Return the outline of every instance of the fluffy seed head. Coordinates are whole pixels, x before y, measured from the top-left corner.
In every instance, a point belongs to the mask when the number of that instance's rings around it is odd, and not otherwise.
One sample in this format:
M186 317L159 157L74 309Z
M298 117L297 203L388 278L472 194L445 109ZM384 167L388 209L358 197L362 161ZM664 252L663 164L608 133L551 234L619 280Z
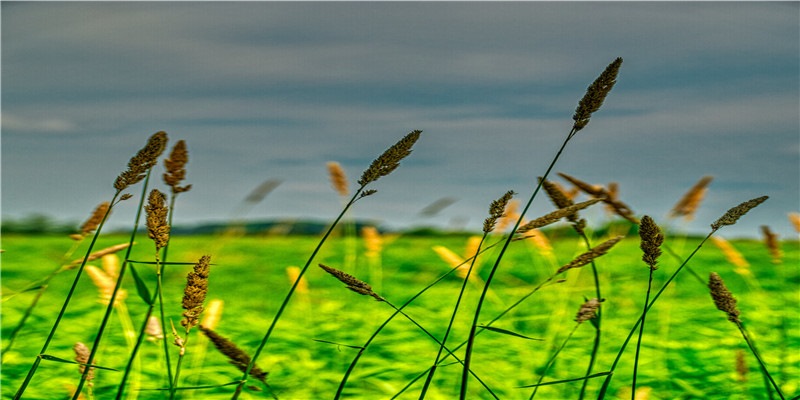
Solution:
M187 331L198 324L200 314L204 311L203 304L207 295L210 257L209 255L204 255L199 260L187 276L187 283L184 292L182 303L182 307L184 310L181 325L185 327Z
M711 296L717 308L718 309L726 313L729 321L736 323L742 322L739 318L740 313L736 306L736 300L732 295L725 285L721 277L716 272L711 272L708 285Z
M148 235L155 243L157 251L166 246L169 239L170 227L167 222L168 209L166 205L166 195L155 189L150 192L148 203L145 207L146 215L146 226L148 230Z
M179 140L175 145L168 158L164 160L164 163L166 171L163 175L163 179L166 184L172 188L172 193L176 194L187 191L191 189L191 185L179 186L180 182L184 180L186 176L186 171L185 166L188 161L188 152L186 146L185 141Z
M639 233L641 240L640 247L643 252L642 260L653 270L657 270L657 260L661 253L660 245L663 243L664 237L658 226L651 217L645 215L641 220L639 228Z
M622 62L622 58L617 58L610 64L606 68L588 88L586 93L580 101L573 117L574 122L573 130L578 131L584 128L589 122L591 115L601 107L606 97L616 83L616 79Z
M735 224L741 216L745 215L749 211L768 199L768 196L762 196L742 203L730 209L721 217L710 226L714 232L723 226Z
M422 131L418 130L414 130L408 134L402 139L385 151L383 154L373 161L369 168L364 171L358 183L362 188L368 184L375 181L381 177L387 175L397 168L401 160L410 155L413 145L418 139Z
M484 220L483 231L485 233L489 233L493 231L499 218L503 217L505 213L507 205L515 193L512 191L507 191L505 194L496 200L492 201L489 211L489 217Z

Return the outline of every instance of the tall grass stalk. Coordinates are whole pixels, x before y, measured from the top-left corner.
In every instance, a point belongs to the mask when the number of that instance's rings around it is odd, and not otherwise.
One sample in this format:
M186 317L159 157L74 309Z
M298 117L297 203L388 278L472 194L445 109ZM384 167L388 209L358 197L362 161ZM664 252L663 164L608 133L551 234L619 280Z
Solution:
M34 361L26 376L14 396L15 400L20 399L30 383L38 368L42 360L42 356L46 354L50 344L63 318L67 308L73 296L86 265L87 261L107 219L115 203L120 195L120 191L118 189L110 202L111 206L107 210L97 228L87 249L85 256L77 270L75 277L59 312L50 331L47 336L41 350L34 360ZM80 394L80 390L76 390L76 394Z
M254 353L242 376L240 384L236 388L231 400L238 399L252 369L265 346L303 276L324 244L335 228L355 202L376 192L375 190L365 190L369 184L390 173L399 166L401 160L410 154L413 146L418 139L422 131L416 130L408 134L402 139L388 149L367 168L358 182L359 186L345 206L326 231L302 268L299 275L284 298L266 332Z
M618 58L608 65L601 75L589 86L585 95L580 101L573 119L575 123L528 200L514 226L511 232L516 232L520 225L522 220L536 197L542 185L555 165L566 146L573 137L589 123L591 115L599 109L616 82L617 75L622 62L622 58ZM494 264L489 273L478 301L468 339L464 359L464 365L461 379L460 400L465 400L468 386L468 373L471 363L475 337L481 310L488 290L503 258L514 236L509 235L500 251Z

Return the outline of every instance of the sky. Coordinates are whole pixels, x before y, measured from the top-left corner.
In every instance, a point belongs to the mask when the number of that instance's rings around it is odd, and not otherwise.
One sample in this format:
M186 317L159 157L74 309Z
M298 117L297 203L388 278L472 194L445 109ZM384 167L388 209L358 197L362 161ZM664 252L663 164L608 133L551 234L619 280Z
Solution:
M786 214L800 211L800 2L347 2L2 2L2 217L14 219L41 212L62 221L83 222L99 202L111 200L115 178L155 131L167 131L171 145L185 139L189 152L187 180L193 190L178 196L174 223L186 225L227 220L237 215L253 219L290 218L332 221L344 203L331 187L325 163L339 161L353 185L375 157L413 129L424 131L411 154L396 171L369 186L379 192L356 203L349 216L396 228L424 225L480 229L491 201L512 189L526 202L572 126L572 114L588 86L616 56L624 59L616 85L589 125L570 141L553 169L594 184L619 183L619 197L637 213L667 224L667 213L691 186L706 174L714 178L694 221L670 223L691 233L709 233L709 224L740 202L767 194L770 199L719 235L759 237L762 224L786 238L798 238ZM243 214L240 202L255 188L268 179L282 182L262 201ZM133 199L116 207L109 225L119 227L131 226L137 203ZM527 216L532 218L553 210L549 200L538 196ZM444 197L455 201L432 217L419 212ZM599 209L587 213L590 227L611 219Z

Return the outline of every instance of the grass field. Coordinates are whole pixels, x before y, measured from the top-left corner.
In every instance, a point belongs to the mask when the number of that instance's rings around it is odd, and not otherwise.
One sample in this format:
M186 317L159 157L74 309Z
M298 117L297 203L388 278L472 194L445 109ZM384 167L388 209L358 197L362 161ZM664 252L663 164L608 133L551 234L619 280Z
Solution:
M638 387L652 399L767 399L765 385L756 363L734 325L715 307L704 284L684 269L649 313L639 362ZM267 381L280 399L330 399L357 350L343 345L359 346L394 311L385 304L357 295L318 268L307 273L308 291L294 298L257 364L270 373ZM228 240L218 236L178 236L171 239L170 260L193 262L204 253L213 254L208 298L225 301L217 331L251 354L291 284L285 268L302 263L320 239L316 237L240 237ZM783 264L774 265L764 245L756 241L732 241L750 265L737 272L718 248L707 242L688 266L706 281L710 271L718 271L737 300L742 317L771 372L788 396L800 391L800 321L797 308L800 256L797 242L783 242ZM476 339L473 370L502 399L529 398L531 390L516 387L536 383L542 367L574 326L577 309L595 291L589 266L563 273L564 282L547 285L493 325L540 341L487 331ZM338 236L329 241L315 261L340 268L372 284L375 291L397 306L451 268L432 248L441 245L463 255L468 236L449 236L384 238L379 264L365 256L364 242L355 242L356 264L346 266L347 248L355 243ZM433 364L438 345L407 320L396 317L369 347L346 386L346 398L390 398ZM649 269L641 261L638 236L633 234L596 262L603 296L602 340L595 371L606 371L642 310ZM554 246L552 258L527 241L513 242L496 277L480 319L485 323L550 276L560 266L585 250L576 234L550 238ZM2 278L4 293L2 335L6 339L37 292L8 296L57 268L72 242L64 237L4 236ZM68 270L55 277L10 351L3 353L2 396L10 399L35 357L75 273ZM49 354L71 361L75 342L90 342L104 311L97 288L85 278L65 318L69 321L57 334ZM185 384L214 385L237 380L241 374L196 331L190 339L182 375ZM453 274L409 305L404 311L438 338L443 335L462 281ZM595 329L588 323L579 326L547 375L546 381L584 376ZM67 398L80 376L77 365L45 362L26 393L26 398ZM163 392L146 390L165 387L163 354L158 343L146 342L140 352L142 391L128 395L148 400L162 398ZM118 313L112 317L97 364L123 370L130 351ZM189 266L168 266L163 281L167 316L177 326L181 316L180 300ZM428 398L450 399L457 395L461 369L453 365L439 369ZM454 346L466 339L475 298L483 282L470 284L448 346ZM615 373L609 394L616 398L629 398L634 346L629 346ZM98 370L93 389L100 400L115 392L121 372ZM125 277L126 307L137 328L146 306L136 294L132 279ZM580 382L541 387L536 396L547 399L575 398ZM657 289L681 263L666 253L653 279ZM181 392L180 398L229 398L231 387ZM699 241L667 238L664 245L685 257ZM496 250L490 250L479 259L479 274L484 280ZM137 246L130 258L145 261L152 259L147 246ZM128 237L102 236L97 249L126 241ZM417 382L397 398L418 398L422 381ZM470 385L470 398L491 398L479 384ZM736 372L737 353L744 355L748 373ZM591 399L603 378L594 378L587 388ZM244 398L269 398L268 394L246 390ZM149 278L148 264L133 264Z

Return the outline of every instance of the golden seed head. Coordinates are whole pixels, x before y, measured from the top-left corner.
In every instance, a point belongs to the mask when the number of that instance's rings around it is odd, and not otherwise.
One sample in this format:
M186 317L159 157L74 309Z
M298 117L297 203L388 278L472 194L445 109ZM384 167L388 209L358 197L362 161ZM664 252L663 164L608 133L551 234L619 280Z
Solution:
M160 131L151 136L148 140L147 144L133 157L129 161L127 170L121 173L115 181L114 185L115 189L119 192L143 179L147 170L154 166L158 158L165 149L168 140L166 132Z
M86 262L95 261L93 260L99 259L107 255L115 253L126 248L130 246L130 243L123 243L117 245L111 246L107 248L102 249L92 253L86 258ZM67 269L72 269L78 266L83 262L84 258L80 258L72 261L72 262L63 268Z
M670 212L670 217L682 217L687 221L692 220L699 206L708 190L708 186L714 178L711 176L704 176L691 188L684 195L675 205Z
M736 364L737 380L741 382L745 382L747 380L748 368L745 357L745 352L741 349L737 349L736 356Z
M76 342L73 348L76 356L75 361L81 364L88 364L90 354L90 350L84 343L80 342ZM91 381L93 381L95 369L92 367L90 367L87 376L87 380L91 386ZM80 365L79 368L80 373L83 374L86 368L86 365Z
M588 320L595 319L597 311L605 299L592 298L581 305L575 319L576 322L580 324Z
M199 328L209 339L218 350L230 360L228 361L244 373L250 363L251 359L249 355L239 348L232 342L226 338L218 334L213 330L200 324ZM259 368L257 365L253 365L249 373L253 377L265 383L267 378L268 373Z
M80 230L81 234L80 237L85 236L95 231L100 224L106 216L106 215L109 210L110 206L110 202L103 202L98 205L94 210L91 216L81 225Z
M116 279L99 268L92 265L86 265L85 270L93 283L98 289L100 300L103 304L108 304L113 294L116 283ZM123 289L119 289L115 297L114 304L115 306L120 304L127 296L127 292Z
M372 226L364 226L361 231L365 246L366 250L366 256L374 258L380 256L382 250L383 244L383 240L377 228Z
M328 162L327 167L329 174L332 186L337 193L341 196L344 197L348 196L349 192L348 184L346 175L341 165L337 162Z
M418 139L422 131L418 130L414 130L408 134L402 139L385 151L383 154L373 161L369 168L364 171L358 183L362 188L368 184L375 181L381 177L387 175L397 168L401 160L410 155L413 146Z
M166 171L163 175L164 182L172 188L173 195L191 190L191 185L179 186L180 182L184 180L186 176L186 171L185 166L188 161L188 152L186 146L185 141L179 140L175 145L168 158L164 160L165 167Z
M187 331L198 324L200 314L204 311L203 304L207 296L210 256L205 254L199 260L187 276L187 281L182 302L182 307L184 310L181 325L185 327Z
M718 236L712 236L711 241L721 250L727 261L738 268L744 269L750 266L749 264L740 252L728 241L722 237Z
M146 216L146 226L148 230L148 236L154 240L157 251L166 246L169 239L170 227L167 222L167 216L168 212L165 195L154 188L150 193L148 200L148 205L145 206Z
M645 215L642 219L639 228L639 233L641 241L640 247L643 252L642 260L653 270L657 270L657 260L661 253L660 245L663 243L664 237L658 226L651 217Z
M617 243L623 239L623 236L617 236L602 243L588 251L580 255L567 264L558 269L556 273L557 275L569 269L581 267L591 262L595 259L605 254Z
M726 287L721 277L716 272L711 272L708 285L713 300L717 308L718 309L726 313L729 321L736 323L742 322L739 318L740 313L736 306L736 300Z
M604 100L615 84L619 69L622 63L622 58L617 58L610 64L606 68L588 88L586 93L580 101L573 117L575 122L573 127L574 131L578 131L584 128L588 123L592 113L596 112L603 105Z
M635 216L633 211L626 204L615 198L606 189L599 185L592 185L566 174L558 173L558 175L567 180L584 192L598 198L603 198L603 202L609 206L616 214L632 223L637 224L640 222Z
M749 211L768 199L768 196L762 196L742 203L730 209L721 217L710 226L714 232L723 226L735 224L741 216L745 215Z
M496 200L492 201L489 211L489 217L485 219L483 227L483 233L491 233L494 229L498 219L502 217L505 213L507 205L515 193L512 191L508 191L502 196Z
M344 272L331 267L326 266L322 264L318 266L343 283L347 285L346 287L352 291L363 295L370 296L379 301L386 301L384 299L373 291L370 285Z
M794 228L796 232L800 233L800 213L793 212L788 214L788 218L790 222Z

